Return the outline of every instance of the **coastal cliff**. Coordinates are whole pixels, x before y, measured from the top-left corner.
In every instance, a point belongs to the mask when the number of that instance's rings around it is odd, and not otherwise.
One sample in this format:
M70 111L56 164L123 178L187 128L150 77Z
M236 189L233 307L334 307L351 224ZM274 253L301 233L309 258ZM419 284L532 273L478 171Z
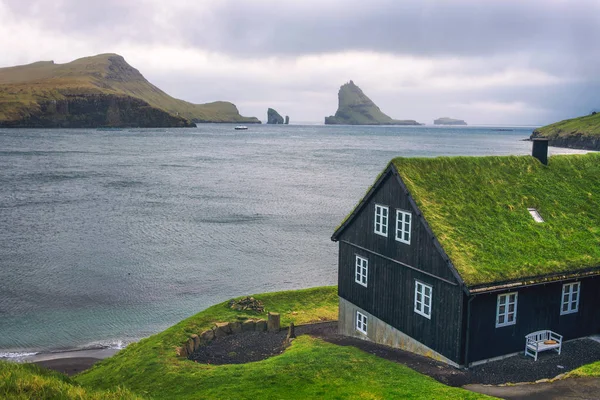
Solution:
M467 123L463 120L450 118L448 117L442 117L435 120L434 121L434 125L467 125Z
M52 61L40 62L16 67L0 68L0 127L31 128L49 127L82 128L105 127L184 127L195 126L193 122L261 123L256 117L247 118L240 115L235 105L228 102L217 102L205 104L194 104L173 98L146 80L140 72L128 64L122 56L115 54L103 54L76 60L65 64L56 64Z
M271 108L268 108L267 115L267 124L284 124L284 118L275 110Z
M366 96L360 88L351 81L341 86L338 95L338 109L334 116L325 117L325 124L369 125L421 125L413 120L396 120L383 113L378 106L376 106L370 98Z
M533 131L531 138L544 137L549 139L549 145L559 147L600 151L600 113L595 112L589 115L562 121L539 128Z

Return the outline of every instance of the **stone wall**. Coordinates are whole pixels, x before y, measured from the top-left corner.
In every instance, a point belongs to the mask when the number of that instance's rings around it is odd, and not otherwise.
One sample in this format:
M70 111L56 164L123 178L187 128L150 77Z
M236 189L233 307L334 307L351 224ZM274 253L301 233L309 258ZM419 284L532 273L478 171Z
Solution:
M247 319L243 321L227 322L222 322L216 323L213 327L198 334L192 334L182 346L176 348L176 352L178 356L187 358L195 352L200 346L209 344L214 339L234 334L249 332L280 332L280 317L278 313L269 313L268 317L268 321L264 319Z

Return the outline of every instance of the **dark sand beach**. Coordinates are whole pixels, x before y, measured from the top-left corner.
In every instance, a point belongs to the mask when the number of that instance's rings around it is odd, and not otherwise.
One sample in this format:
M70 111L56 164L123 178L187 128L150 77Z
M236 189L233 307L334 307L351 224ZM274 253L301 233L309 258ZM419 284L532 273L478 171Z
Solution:
M70 376L81 372L92 367L96 362L109 357L117 353L120 349L106 348L104 349L91 349L70 351L54 353L42 353L26 357L22 361L34 363L42 367L60 372Z

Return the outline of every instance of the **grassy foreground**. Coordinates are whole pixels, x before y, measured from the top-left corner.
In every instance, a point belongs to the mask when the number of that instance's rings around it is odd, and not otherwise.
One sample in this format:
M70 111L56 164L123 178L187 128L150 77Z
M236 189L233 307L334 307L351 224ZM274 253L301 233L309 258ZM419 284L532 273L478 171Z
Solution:
M299 398L358 398L373 399L396 398L429 399L458 399L481 398L485 396L441 384L408 368L365 353L355 348L338 346L305 336L299 337L283 354L258 362L239 365L226 365L216 366L195 363L175 356L175 347L181 345L189 335L211 327L214 322L233 321L240 315L253 316L229 309L226 302L211 307L158 334L131 345L116 355L97 364L91 369L77 376L75 380L83 386L97 390L114 388L120 385L142 396L153 398L209 398L262 399ZM280 312L283 325L293 322L297 324L337 319L337 291L335 286L310 289L254 295L263 302L267 311Z
M44 369L32 364L18 364L0 361L0 398L5 399L20 399L27 400L32 399L47 400L62 399L69 400L73 399L98 400L137 399L141 399L141 397L135 395L126 389L118 388L114 390L100 391L90 390L82 387L63 374Z
M598 361L593 363L582 366L568 373L567 377L600 377L600 361Z

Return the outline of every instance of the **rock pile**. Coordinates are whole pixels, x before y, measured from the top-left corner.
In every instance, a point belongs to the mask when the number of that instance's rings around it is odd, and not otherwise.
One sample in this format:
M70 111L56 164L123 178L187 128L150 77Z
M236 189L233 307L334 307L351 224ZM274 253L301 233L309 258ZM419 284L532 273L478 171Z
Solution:
M259 313L264 313L264 306L262 302L252 297L245 297L237 301L232 299L229 303L230 308L236 310L241 311L245 311L250 310Z

